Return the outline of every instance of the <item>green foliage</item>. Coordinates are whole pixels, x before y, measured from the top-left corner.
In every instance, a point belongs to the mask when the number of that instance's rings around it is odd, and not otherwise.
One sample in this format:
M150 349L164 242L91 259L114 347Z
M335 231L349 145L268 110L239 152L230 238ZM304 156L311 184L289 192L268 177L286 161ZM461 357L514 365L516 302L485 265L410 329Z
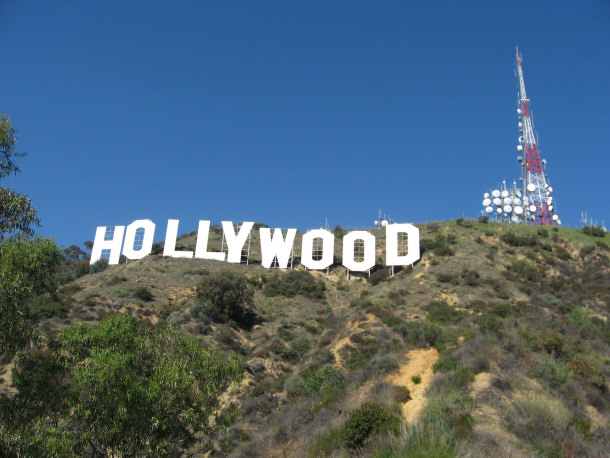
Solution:
M414 384L418 384L421 383L421 376L417 375L415 375L411 377L411 379Z
M438 281L442 283L449 283L455 285L459 285L460 283L460 278L457 274L450 272L446 272L448 273L438 273L436 276Z
M153 301L154 297L152 293L148 287L142 286L142 287L135 288L137 289L133 292L134 297L146 302Z
M537 244L536 236L532 234L518 234L509 231L502 235L501 240L505 243L511 246L516 247L531 247Z
M51 239L37 237L31 240L19 239L5 239L0 245L0 365L5 364L15 352L29 341L32 332L33 320L27 307L28 302L35 296L48 292L53 292L56 286L54 280L61 255L59 249Z
M129 316L114 316L105 319L98 326L84 325L67 328L49 342L47 354L31 354L20 363L17 381L20 394L13 400L33 426L35 419L41 424L47 424L44 418L53 419L55 424L70 424L69 433L72 453L80 451L85 455L103 450L112 455L133 456L153 455L157 456L174 455L186 450L202 435L206 440L205 448L211 448L210 440L235 420L235 409L219 411L219 396L232 383L240 380L243 373L241 362L235 355L222 355L212 348L202 346L202 341L195 336L180 333L170 328L151 328L140 325Z
M539 447L558 445L566 439L568 427L572 417L569 411L560 400L551 398L544 395L528 394L516 398L508 408L509 428L523 439L529 440Z
M328 365L321 369L314 371L307 371L301 374L304 381L304 394L307 395L320 391L337 388L342 388L345 384L345 378L335 366L331 365Z
M584 226L582 230L584 234L590 235L596 237L605 237L605 231L603 227L595 226Z
M99 259L92 264L90 265L89 272L93 274L96 273L103 271L107 268L109 264L107 259Z
M33 317L40 318L50 318L56 316L63 318L66 317L70 309L69 305L73 302L73 299L62 297L56 294L48 294L36 297L29 303L29 311Z
M432 414L438 415L447 422L453 433L458 438L463 438L469 435L474 425L474 421L470 413L474 405L474 401L470 396L466 396L462 389L442 389L440 390L432 390L429 394L430 398L428 404L422 417Z
M384 267L379 269L372 272L368 279L369 283L372 285L376 285L380 283L389 279L390 277L390 273L389 269Z
M455 235L451 234L448 235L438 234L433 240L429 239L424 239L420 240L420 250L422 254L428 251L432 251L436 256L451 256L455 254L454 250L451 247L456 241Z
M348 448L356 449L363 446L368 443L373 435L386 430L397 430L399 423L399 419L386 408L374 402L366 402L351 413L342 428L342 432L341 436L343 441Z
M27 196L15 193L9 188L0 187L0 240L10 234L22 234L29 237L33 233L32 226L39 226L39 221L36 212ZM23 157L26 153L19 153L16 148L16 129L11 123L10 119L4 113L0 117L0 179L20 172L14 158Z
M366 402L352 412L348 418L342 426L338 428L333 428L316 440L311 446L309 450L310 456L325 456L329 455L336 449L343 446L353 450L360 449L372 440L375 435L387 431L398 432L400 422L399 418L392 413L386 408L374 402Z
M406 323L403 323L398 329L407 343L421 347L434 346L442 342L443 332L441 328L425 321L410 321Z
M533 370L535 377L541 380L551 389L562 389L573 380L573 374L570 368L562 362L548 356L543 355L535 361Z
M248 329L261 320L253 310L253 291L244 275L230 271L220 271L211 273L198 285L197 290L196 302L201 305L203 312L212 319L221 322L233 321L243 327Z
M454 323L460 320L463 316L463 312L457 311L454 307L438 301L432 301L426 308L428 314L426 318L430 321L437 323L444 324L449 324Z
M309 271L293 270L286 272L277 273L269 277L264 289L265 296L276 296L293 297L297 295L302 295L314 299L319 299L324 298L325 285L323 281L316 279Z

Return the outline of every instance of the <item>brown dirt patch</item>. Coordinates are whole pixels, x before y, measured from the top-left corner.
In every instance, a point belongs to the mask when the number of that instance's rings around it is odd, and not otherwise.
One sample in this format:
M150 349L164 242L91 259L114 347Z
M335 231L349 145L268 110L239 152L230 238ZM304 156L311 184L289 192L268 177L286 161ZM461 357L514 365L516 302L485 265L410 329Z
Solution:
M407 363L400 367L397 374L392 374L387 377L387 381L396 386L403 386L409 389L412 399L402 404L401 409L402 416L409 423L415 422L424 407L426 402L425 392L434 377L432 366L437 361L439 356L436 349L431 348L429 349L419 349L413 350L406 354ZM411 379L415 376L421 377L420 383L416 384Z

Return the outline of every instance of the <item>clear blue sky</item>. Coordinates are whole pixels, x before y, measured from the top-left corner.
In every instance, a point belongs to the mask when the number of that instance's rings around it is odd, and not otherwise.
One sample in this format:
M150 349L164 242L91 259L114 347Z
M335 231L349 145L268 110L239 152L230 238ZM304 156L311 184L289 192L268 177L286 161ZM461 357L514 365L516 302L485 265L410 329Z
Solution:
M380 207L397 222L419 222L479 216L483 192L503 180L518 179L515 44L521 49L526 84L543 157L548 159L547 171L563 226L579 227L581 210L609 226L610 122L610 3L606 1L300 1L32 1L0 0L0 111L9 114L18 128L18 145L29 154L19 162L23 173L2 183L30 196L43 221L39 233L53 237L64 246L92 239L97 225L125 225L138 218L152 218L157 224L156 240L163 239L167 218L181 219L180 233L195 229L199 219L257 220L278 227L315 228L327 218L330 226L359 227L371 225Z

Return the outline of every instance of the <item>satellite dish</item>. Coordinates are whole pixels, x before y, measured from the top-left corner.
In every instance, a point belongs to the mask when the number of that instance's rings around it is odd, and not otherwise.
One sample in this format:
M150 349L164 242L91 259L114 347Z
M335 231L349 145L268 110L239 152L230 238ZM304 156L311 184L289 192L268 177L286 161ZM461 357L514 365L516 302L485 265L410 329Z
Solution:
M506 213L510 213L512 212L512 208L511 205L506 205L503 207L503 211Z
M560 225L562 224L560 219L556 220L557 224Z
M484 207L490 206L492 202L491 199L487 198L485 199L484 199L482 203Z
M497 213L501 214L503 210L501 209L503 208L499 207L496 209Z
M517 215L521 215L523 212L523 208L520 206L515 206L514 209L514 213Z
M500 195L501 195L499 190L493 190L492 192L492 196L495 198L500 197Z
M519 140L520 143L524 143L524 137L522 136L520 136L518 140Z
M512 203L512 198L510 197L505 197L503 200L504 205L508 205Z
M483 193L485 194L483 195L485 199L489 198L490 196L490 194L486 192L487 193Z
M381 221L381 225L382 227L386 227L388 225L388 221L384 219L384 220Z
M556 214L552 216L552 218L555 222L556 221L558 220L558 214L557 216Z
M523 199L524 204L527 205L529 204L529 200L527 196L526 195Z
M511 217L511 221L516 223L517 222L519 221L519 217L516 215L514 215Z
M519 108L518 107L517 112L518 114L522 114L522 110Z
M498 197L494 198L493 201L494 205L498 206L502 205L502 200Z
M530 205L529 210L531 212L535 212L536 210L536 206L534 205Z
M547 204L550 205L552 203L553 199L550 195L546 200Z
M485 209L486 213L491 213L493 212L493 208L491 206L487 206Z
M501 193L501 196L504 198L508 196L509 194L507 190L503 190Z
M551 205L548 206L549 211L552 211L554 207Z
M521 199L520 199L517 197L516 196L513 200L513 203L517 206L521 205Z
M519 128L522 128L523 127L523 123L521 122L519 122L518 125Z
M536 190L536 185L533 183L529 183L527 186L527 190L530 192L532 192Z
M548 191L549 193L553 191L553 189L550 185L548 188Z
M518 151L521 152L523 151L523 147L522 145L518 145L517 148Z
M379 223L378 220L375 220L374 223L375 226L378 226Z
M522 195L521 191L517 190L516 193L517 197L519 197L519 199Z

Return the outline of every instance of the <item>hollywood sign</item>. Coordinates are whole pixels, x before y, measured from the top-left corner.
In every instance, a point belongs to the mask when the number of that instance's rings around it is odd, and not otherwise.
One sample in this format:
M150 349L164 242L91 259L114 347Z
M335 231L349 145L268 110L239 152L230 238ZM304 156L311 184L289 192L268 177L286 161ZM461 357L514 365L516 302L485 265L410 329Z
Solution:
M252 230L254 222L244 222L236 228L232 221L221 221L227 252L208 251L208 242L210 227L210 220L199 220L195 251L177 250L176 245L179 224L179 220L170 219L167 224L163 256L178 258L195 258L240 263L242 250ZM127 226L114 226L114 231L109 232L106 226L97 227L90 263L92 264L102 258L103 250L107 256L110 265L118 264L121 253L129 260L141 259L151 253L156 225L153 221L141 219L133 222ZM387 266L400 266L411 265L420 258L419 229L411 224L403 223L385 225L386 244L385 251L385 262ZM307 268L313 270L323 270L334 264L334 252L335 234L323 228L307 231L302 238L300 262ZM368 231L356 230L347 233L343 238L343 251L342 264L351 271L360 272L369 271L376 263L375 254L376 240L374 235ZM279 268L287 268L293 249L297 229L287 229L285 235L281 229L259 228L262 267L270 268L275 258ZM358 239L363 250L356 260L355 246ZM320 239L317 243L318 249L314 255L314 239ZM405 240L406 235L406 246L399 246L399 237L401 242Z

